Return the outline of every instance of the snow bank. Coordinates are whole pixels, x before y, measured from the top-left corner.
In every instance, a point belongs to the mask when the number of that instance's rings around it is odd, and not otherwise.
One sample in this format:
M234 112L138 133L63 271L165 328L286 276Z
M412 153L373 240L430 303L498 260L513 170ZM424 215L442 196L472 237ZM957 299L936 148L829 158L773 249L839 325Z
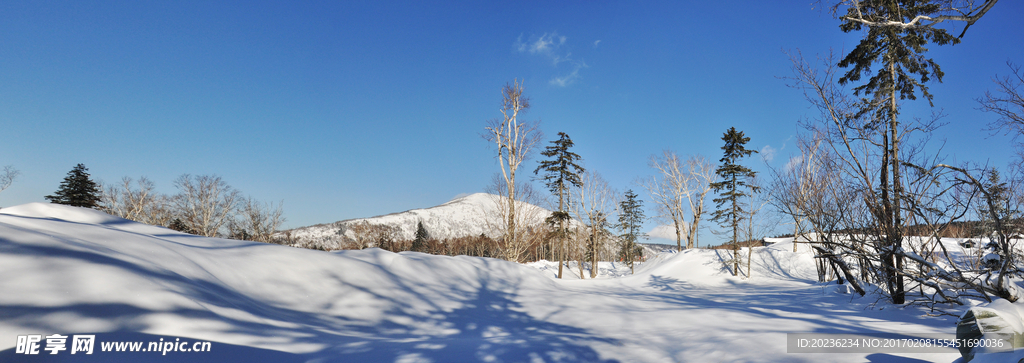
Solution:
M124 220L92 210L39 203L0 210L0 315L0 350L14 347L17 336L31 333L132 332L183 337L299 353L325 353L383 335L411 339L418 336L458 336L449 315L474 304L507 303L504 299L525 285L541 289L554 283L532 268L499 260L463 257L452 258L414 253L395 254L377 249L328 253L267 244L193 236Z
M937 318L922 319L915 310L869 309L843 295L828 293L815 282L810 254L770 248L754 248L752 278L733 277L720 261L730 251L696 250L658 255L638 266L636 276L578 281L556 281L535 268L488 258L435 256L416 253L396 254L380 250L322 252L267 244L193 236L131 222L89 210L44 204L33 204L0 210L0 361L25 361L27 356L15 354L18 335L97 334L97 341L154 341L158 339L214 342L215 353L207 355L172 352L165 356L149 352L96 354L94 361L219 361L518 362L838 361L861 362L870 355L795 355L786 353L786 333L803 332L828 333L860 332L951 333L952 322ZM960 355L953 353L908 355L928 361L951 361ZM871 355L869 361L901 357Z

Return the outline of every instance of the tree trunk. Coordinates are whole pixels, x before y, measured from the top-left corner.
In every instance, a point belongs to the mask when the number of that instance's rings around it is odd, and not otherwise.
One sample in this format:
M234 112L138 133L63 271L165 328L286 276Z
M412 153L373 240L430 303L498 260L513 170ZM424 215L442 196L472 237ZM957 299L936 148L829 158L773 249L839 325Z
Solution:
M593 219L591 219L591 235L592 255L591 278L596 278L598 275L598 260L599 254L597 234L597 229L594 225Z
M832 252L816 246L812 246L818 253L829 260L842 271L846 279L859 295L864 296L866 293L854 277L850 271L849 268L844 261Z
M681 237L681 229L679 225L679 222L675 221L674 221L673 225L674 224L677 242L677 251L680 252L682 251Z
M739 248L737 238L738 240L738 222L739 224L738 215L737 198L734 193L732 201L732 205L733 221L732 220L733 234L732 239L734 256L733 261L733 276L737 276L739 272ZM733 176L731 181L732 185L732 190L735 194L736 186L736 176Z
M799 236L799 217L794 216L794 233L793 248L793 252L796 253L797 251L797 240Z
M894 284L892 300L894 304L902 304L905 300L905 292L903 276L899 272L903 270L904 264L904 257L894 252L902 247L902 235L901 202L903 196L899 158L898 121L897 123L898 109L896 94L895 61L890 58L889 66L892 77L892 86L890 94L889 111L889 130L891 134L891 150L890 163L892 175L892 186L893 190L891 211L892 229L890 236L893 250L894 266L893 276Z
M748 249L747 270L747 279L751 278L751 261L753 246L748 244Z

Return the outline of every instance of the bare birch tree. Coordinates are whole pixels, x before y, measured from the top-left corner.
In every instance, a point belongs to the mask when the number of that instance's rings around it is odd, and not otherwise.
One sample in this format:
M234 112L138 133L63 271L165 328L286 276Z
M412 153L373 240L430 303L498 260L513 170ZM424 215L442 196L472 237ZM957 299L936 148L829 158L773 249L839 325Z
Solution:
M699 225L705 212L705 199L717 177L714 171L715 166L703 155L692 155L683 161L672 151L666 150L660 155L654 155L650 157L649 165L659 172L657 176L641 181L641 185L647 190L657 207L659 218L666 222L672 223L675 231L678 251L683 249L682 241L686 241L686 249L696 248ZM687 211L690 217L690 223L685 222Z
M129 177L124 177L119 184L102 185L101 190L101 207L109 214L146 224L165 226L169 224L172 219L172 214L169 197L159 193L155 190L155 184L146 177L142 177L135 181L133 187L133 179Z
M530 106L528 97L523 96L523 86L517 80L510 84L506 84L502 91L502 101L500 111L503 117L489 122L486 128L487 132L484 136L489 142L493 142L497 149L497 155L505 188L502 194L504 201L499 207L503 212L502 218L505 225L502 238L503 247L506 251L505 259L518 262L522 254L519 248L522 243L520 233L520 227L517 223L519 214L516 209L521 200L516 194L517 190L516 178L519 167L530 155L535 144L542 136L537 123L531 122L520 122L519 118Z
M646 189L656 207L657 212L656 218L673 225L675 233L678 251L682 251L683 247L682 241L686 233L687 246L691 245L689 241L688 226L685 220L684 198L686 194L688 176L685 172L683 164L674 151L665 150L659 155L651 155L649 159L649 166L659 172L654 176L640 181L641 186Z
M807 204L807 198L810 198L815 187L810 179L820 170L821 166L817 159L822 152L821 148L824 137L821 133L814 133L809 137L800 136L796 142L801 153L790 160L781 171L772 168L773 178L770 188L775 192L771 194L771 204L784 214L792 218L794 230L793 252L798 252L798 244L802 234L807 212L801 209Z
M193 176L189 174L183 174L173 183L180 192L173 197L178 217L190 228L202 236L213 237L217 236L226 224L231 221L240 198L240 193L231 187L218 176L214 175L207 175Z
M498 221L489 228L494 231L501 243L502 258L510 261L523 262L527 257L528 250L540 241L546 234L541 232L546 229L545 220L550 215L545 210L535 205L539 202L539 196L531 183L519 183L514 190L516 199L508 198L509 189L502 174L496 174L487 190L493 197L496 215L491 220ZM515 233L516 238L503 239L512 234L508 229L513 227L517 229Z
M778 222L774 215L762 212L771 199L771 195L775 192L770 190L769 191L760 193L752 193L747 196L747 202L748 210L746 211L744 231L745 239L747 241L748 253L746 263L747 270L746 277L751 278L751 270L752 254L756 241L762 240L770 231L774 229ZM749 182L751 186L757 189L764 189L763 186L764 181L760 178L755 176Z
M11 186L15 179L20 175L20 171L15 168L11 165L8 165L4 167L2 172L0 172L0 192L2 192Z
M717 175L715 172L715 166L710 159L703 155L690 155L685 162L687 173L690 177L686 179L686 187L684 188L685 198L689 205L691 219L689 228L687 230L689 234L687 238L687 249L697 248L698 244L698 235L700 222L705 213L705 201L708 194L712 189L711 184L717 181Z
M268 243L273 242L273 235L285 220L283 216L282 201L276 204L259 202L254 198L250 197L241 200L238 209L238 220L234 222L236 228L247 236L246 240Z
M586 170L580 176L581 183L580 187L575 189L577 203L573 204L572 210L576 219L586 224L585 231L577 236L585 239L586 243L584 257L590 260L591 267L590 272L591 278L596 278L598 274L598 262L609 234L606 228L608 224L608 217L615 209L617 203L615 199L616 193L598 173L591 170Z

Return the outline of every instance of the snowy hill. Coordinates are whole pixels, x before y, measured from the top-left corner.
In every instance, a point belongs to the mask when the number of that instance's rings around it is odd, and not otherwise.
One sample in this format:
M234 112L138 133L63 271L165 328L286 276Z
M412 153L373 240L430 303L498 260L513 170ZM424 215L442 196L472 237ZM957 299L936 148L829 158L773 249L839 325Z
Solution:
M352 237L347 227L357 223L366 222L370 224L386 225L398 227L401 239L410 240L414 238L418 223L422 222L432 238L440 239L482 235L495 236L494 227L499 215L495 201L498 196L485 193L478 193L457 198L438 206L422 209L415 209L403 212L368 218L354 219L327 224L296 228L279 234L289 233L291 238L299 242L306 241L338 241L343 233ZM531 204L525 204L526 208L535 211L536 218L541 221L552 213L548 210Z
M928 317L924 308L890 306L871 297L860 298L834 286L815 283L813 260L808 252L793 253L789 244L754 249L753 278L732 277L720 264L727 251L695 250L660 255L637 267L637 274L619 278L556 281L535 268L489 258L436 256L406 252L396 254L377 249L325 252L268 244L193 236L117 218L93 210L37 203L0 210L0 362L66 361L71 362L251 362L687 362L692 361L779 362L954 362L960 355L951 349L930 353L787 353L787 333L849 333L954 334L954 317ZM71 355L71 339L94 334L94 352ZM44 348L60 346L55 334L66 337L65 350L52 355ZM24 354L31 336L41 339L32 355Z

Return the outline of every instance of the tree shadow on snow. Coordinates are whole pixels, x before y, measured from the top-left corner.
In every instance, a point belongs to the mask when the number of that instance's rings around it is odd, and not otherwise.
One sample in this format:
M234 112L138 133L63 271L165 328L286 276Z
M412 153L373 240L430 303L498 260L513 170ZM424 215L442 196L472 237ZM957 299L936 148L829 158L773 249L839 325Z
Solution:
M513 295L488 286L488 281L482 280L483 285L472 299L464 301L462 307L441 314L434 323L443 323L449 333L433 335L416 334L411 332L383 335L378 339L356 341L333 348L323 358L337 357L337 361L361 361L459 362L618 362L614 360L601 359L598 353L587 345L595 343L621 344L616 340L594 335L584 329L545 321L523 312L523 307L513 299Z
M47 347L45 336L37 348L38 354L17 353L16 348L0 351L0 362L24 363L125 363L148 362L180 362L201 363L246 362L300 363L309 361L302 355L266 349L189 338L164 335L157 335L127 331L84 333L59 333L67 337L64 347L67 349L53 354L43 348ZM95 335L91 354L84 351L71 353L73 335ZM116 342L134 342L141 343L137 350L128 349L126 345L121 345L122 351L115 351L116 347L104 351L104 343L110 344Z
M97 251L86 251L32 244L6 243L0 250L5 254L77 260L112 267L156 282L167 290L188 298L196 304L156 309L121 303L98 303L76 302L63 305L21 304L0 304L0 320L26 330L17 334L70 334L61 326L60 321L95 319L108 324L113 332L97 332L97 338L148 341L152 338L141 332L156 328L146 321L154 314L179 316L185 325L197 322L216 322L217 330L209 333L215 336L249 336L253 340L273 341L280 346L322 347L313 352L299 355L266 349L217 343L213 347L234 353L230 355L175 355L166 361L211 361L247 361L387 362L404 361L427 362L616 362L602 359L590 344L621 344L615 340L598 336L584 329L555 323L531 315L514 299L522 281L493 281L482 268L476 285L462 281L437 281L438 286L430 286L460 304L454 308L443 308L421 292L423 286L411 286L408 279L382 267L375 272L410 297L376 292L375 286L355 286L336 276L335 282L368 294L372 297L363 303L382 306L384 319L354 316L331 316L316 308L307 311L279 305L246 295L211 277L190 277L156 266L145 266ZM136 355L120 353L130 357L123 361L165 361L151 353ZM242 309L251 316L226 316L215 311ZM0 362L26 357L9 351L0 352ZM102 355L99 361L117 361L121 356ZM68 354L58 354L53 357L72 357Z

